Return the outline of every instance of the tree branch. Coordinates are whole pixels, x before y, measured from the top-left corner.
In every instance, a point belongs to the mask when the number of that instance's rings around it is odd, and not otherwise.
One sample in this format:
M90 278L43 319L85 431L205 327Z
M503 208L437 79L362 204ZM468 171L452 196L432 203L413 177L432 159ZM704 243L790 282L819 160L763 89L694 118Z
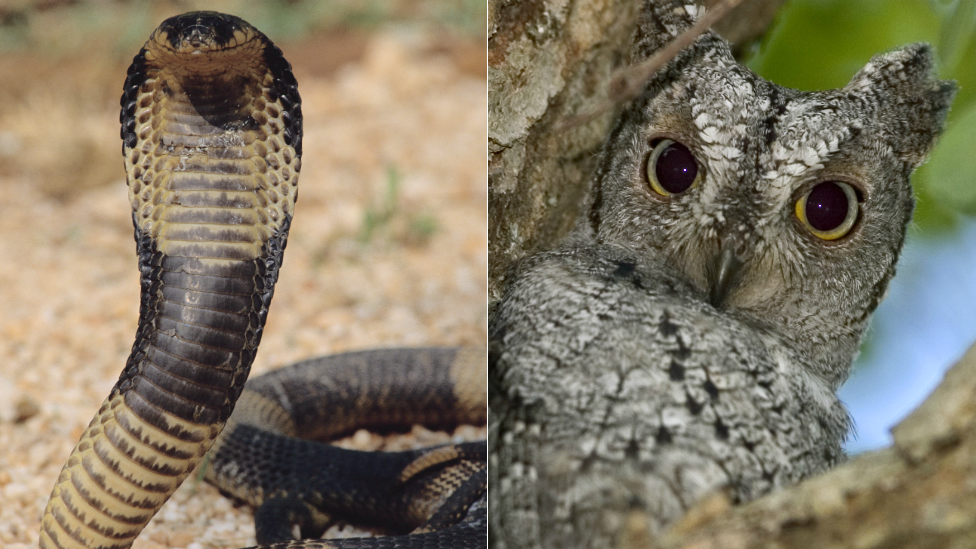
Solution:
M614 74L609 86L609 98L589 113L571 118L556 127L554 131L562 131L578 125L584 124L613 109L639 96L648 80L683 50L689 46L714 24L724 17L730 10L738 5L743 0L720 0L689 28L672 41L665 47L641 63L621 70Z

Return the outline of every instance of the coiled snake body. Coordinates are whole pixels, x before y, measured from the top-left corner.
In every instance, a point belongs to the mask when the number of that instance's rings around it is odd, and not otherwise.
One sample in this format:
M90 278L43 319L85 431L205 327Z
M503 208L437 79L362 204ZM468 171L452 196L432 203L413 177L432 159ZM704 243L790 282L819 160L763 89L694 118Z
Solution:
M292 543L308 547L374 547L485 546L485 444L467 443L402 453L358 453L290 437L323 437L365 426L389 427L409 423L479 423L485 421L484 352L444 349L368 351L305 362L245 383L262 334L295 205L302 150L302 115L296 81L280 50L260 32L236 17L210 12L194 12L168 19L156 30L130 66L121 101L122 140L141 276L140 319L135 341L125 369L64 466L43 515L40 547L126 548L214 445L206 475L220 489L259 507L256 518L260 542L289 540L293 524L301 527L303 536L318 535L333 516L385 523L412 536ZM243 391L239 412L231 415Z

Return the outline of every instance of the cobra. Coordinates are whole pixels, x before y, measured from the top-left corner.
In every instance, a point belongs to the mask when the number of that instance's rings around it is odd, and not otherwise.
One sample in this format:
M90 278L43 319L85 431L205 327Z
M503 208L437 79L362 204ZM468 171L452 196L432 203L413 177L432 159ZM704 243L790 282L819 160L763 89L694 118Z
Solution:
M455 540L461 545L486 545L484 443L457 444L405 453L378 454L370 463L380 474L345 486L335 477L362 467L362 455L289 437L335 434L357 425L353 411L368 425L390 426L403 421L483 422L485 414L484 375L478 397L478 362L484 372L484 352L440 349L374 351L312 361L245 383L263 332L294 211L302 151L302 114L296 79L278 47L259 31L239 18L213 12L192 12L163 21L130 65L121 102L123 152L141 277L140 316L135 341L122 374L75 447L58 478L42 518L41 548L128 548L157 511L214 446L207 478L223 490L259 507L259 534L264 523L264 540L289 540L292 523L300 526L303 534L320 532L344 504L355 518L372 510L417 535L386 539L389 547L422 547L438 540ZM280 473L296 448L313 453L323 472L301 494L281 485ZM389 403L389 378L424 379L401 403ZM331 547L370 546L369 540L322 541L306 546ZM345 400L324 395L330 387L361 391ZM402 499L390 512L377 501L395 491ZM428 414L401 414L425 395ZM308 419L333 423L330 427L310 428ZM231 415L243 391L243 410ZM273 452L268 447L286 447L284 458ZM432 389L428 382L436 377L444 382ZM256 432L262 448L251 448Z

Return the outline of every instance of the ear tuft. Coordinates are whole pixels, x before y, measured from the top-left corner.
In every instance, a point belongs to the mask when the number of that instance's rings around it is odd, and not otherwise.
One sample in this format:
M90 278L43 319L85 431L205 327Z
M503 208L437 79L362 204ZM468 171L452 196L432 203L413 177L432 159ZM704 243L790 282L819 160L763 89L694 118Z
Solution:
M897 98L924 98L935 110L947 110L955 92L954 82L938 80L935 75L933 55L931 47L925 43L914 43L886 53L875 55L866 66L855 75L845 89L856 92L872 90L875 94Z
M848 85L848 89L857 90L878 86L905 85L917 85L929 79L932 72L933 60L930 46L925 43L916 43L885 53L876 55L856 74Z
M954 81L936 79L933 56L930 45L923 43L916 43L885 53L874 56L869 63L856 74L844 90L862 97L878 109L878 115L895 121L900 130L901 152L910 165L917 166L922 162L942 128L956 89Z

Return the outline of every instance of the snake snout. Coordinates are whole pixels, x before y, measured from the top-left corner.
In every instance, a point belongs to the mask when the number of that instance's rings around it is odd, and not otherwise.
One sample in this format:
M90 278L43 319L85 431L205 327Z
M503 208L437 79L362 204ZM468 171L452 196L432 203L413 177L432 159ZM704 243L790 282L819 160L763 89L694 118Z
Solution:
M254 35L253 28L246 21L231 15L208 11L198 11L175 16L163 22L157 30L156 41L167 42L169 47L179 53L199 53L235 47L251 39Z

